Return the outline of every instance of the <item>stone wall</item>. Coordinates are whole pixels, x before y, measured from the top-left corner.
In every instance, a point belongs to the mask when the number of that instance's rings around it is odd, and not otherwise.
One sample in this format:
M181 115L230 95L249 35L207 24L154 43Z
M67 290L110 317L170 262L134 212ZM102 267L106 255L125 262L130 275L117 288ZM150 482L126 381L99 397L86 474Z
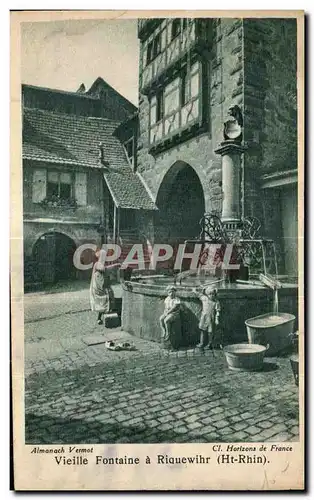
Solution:
M247 341L246 319L271 312L273 307L273 293L268 289L218 289L218 297L221 305L220 326L220 331L223 335L217 331L216 343L230 344ZM122 307L122 326L124 330L138 337L147 339L157 342L161 342L161 331L159 319L164 310L165 291L155 283L154 286L142 283L136 283L131 281L128 285L124 285ZM181 346L195 346L199 340L200 332L198 326L201 313L201 302L189 290L182 287L178 289L177 294L181 301L181 323L182 329ZM295 331L298 327L297 289L292 287L281 290L279 294L280 311L296 315Z
M249 145L248 151L245 155L244 172L244 187L245 211L247 215L254 215L263 220L263 209L261 183L262 176L266 173L273 173L297 168L297 128L296 93L296 21L292 19L245 19L243 23L245 68L244 73L244 139ZM268 203L268 192L263 203Z
M88 243L100 245L100 236L98 233L96 228L88 225L80 224L71 224L64 222L46 222L43 221L39 222L24 222L23 234L25 258L31 258L34 245L39 238L46 233L55 232L63 234L71 239L75 243L76 247Z
M140 131L138 150L138 170L144 178L156 199L160 184L168 169L178 160L185 161L195 169L202 183L205 195L206 210L220 209L222 196L220 185L221 175L221 158L214 154L214 150L222 139L223 122L230 106L237 104L243 109L244 119L244 140L250 146L244 157L244 166L245 172L243 181L246 215L255 215L260 198L259 181L260 174L296 168L297 137L296 120L296 21L292 19L275 19L213 19L212 46L206 55L210 75L208 92L210 105L209 116L209 131L204 134L154 157L148 153L148 139L149 111L148 98L141 94L139 98L140 104L139 109Z

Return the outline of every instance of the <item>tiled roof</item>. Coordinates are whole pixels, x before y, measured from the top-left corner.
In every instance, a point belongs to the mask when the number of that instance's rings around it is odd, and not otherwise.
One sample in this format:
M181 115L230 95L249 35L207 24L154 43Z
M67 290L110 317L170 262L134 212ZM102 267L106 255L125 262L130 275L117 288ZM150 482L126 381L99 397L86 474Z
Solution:
M129 166L125 167L121 167L114 169L109 168L104 174L104 178L111 193L115 203L118 207L135 209L156 210L158 209L150 197L139 177L132 170Z
M156 207L140 179L133 171L128 162L124 148L120 142L112 133L120 123L109 119L63 114L36 109L24 108L23 113L23 159L54 163L103 169L106 182L117 206L124 208L155 210ZM99 143L103 143L104 159L108 166L106 169L99 161Z

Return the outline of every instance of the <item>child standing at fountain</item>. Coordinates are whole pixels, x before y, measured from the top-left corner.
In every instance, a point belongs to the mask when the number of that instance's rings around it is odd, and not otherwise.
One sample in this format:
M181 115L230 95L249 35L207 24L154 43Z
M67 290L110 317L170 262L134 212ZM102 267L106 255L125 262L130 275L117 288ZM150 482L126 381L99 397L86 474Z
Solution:
M177 340L178 335L176 325L176 323L180 324L180 311L181 303L180 299L176 295L176 286L169 286L166 291L168 295L164 301L165 307L164 312L160 318L160 323L162 331L162 338L164 346L167 348L177 344Z
M217 297L217 289L209 287L204 287L200 293L195 289L194 291L202 303L202 311L200 320L199 324L199 328L201 332L200 337L200 341L197 347L203 351L206 346L213 350L213 342L219 321L220 317L220 304Z

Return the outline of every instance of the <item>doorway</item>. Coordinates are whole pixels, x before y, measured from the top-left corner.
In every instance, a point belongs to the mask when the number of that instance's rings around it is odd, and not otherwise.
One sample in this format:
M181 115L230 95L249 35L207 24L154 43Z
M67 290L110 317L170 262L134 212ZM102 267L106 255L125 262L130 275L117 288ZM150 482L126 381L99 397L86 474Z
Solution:
M204 195L202 185L198 176L194 169L186 163L178 160L170 169L165 176L159 190L156 202L159 210L156 214L155 219L155 237L157 241L175 244L181 243L188 239L195 238L199 235L201 230L200 221L204 214L205 208Z
M33 253L38 279L43 283L56 283L72 279L76 277L76 270L73 264L73 257L76 247L74 241L63 233L51 232L43 235L37 240L34 246Z

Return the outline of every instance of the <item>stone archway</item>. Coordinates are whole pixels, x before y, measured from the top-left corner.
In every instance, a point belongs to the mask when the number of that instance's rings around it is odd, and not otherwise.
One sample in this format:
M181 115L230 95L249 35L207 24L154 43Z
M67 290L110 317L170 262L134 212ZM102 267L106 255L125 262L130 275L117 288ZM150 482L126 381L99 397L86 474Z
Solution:
M38 238L33 247L33 260L35 267L35 271L37 276L37 280L43 283L56 283L56 282L68 280L76 276L76 270L73 264L73 256L76 249L76 244L70 237L60 232L52 231L43 234Z
M203 188L200 180L194 169L188 164L182 161L177 161L167 172L163 179L158 192L156 200L156 204L159 210L156 214L154 227L155 231L155 241L172 244L176 245L188 239L195 238L200 234L200 227L199 222L205 211L205 205Z

